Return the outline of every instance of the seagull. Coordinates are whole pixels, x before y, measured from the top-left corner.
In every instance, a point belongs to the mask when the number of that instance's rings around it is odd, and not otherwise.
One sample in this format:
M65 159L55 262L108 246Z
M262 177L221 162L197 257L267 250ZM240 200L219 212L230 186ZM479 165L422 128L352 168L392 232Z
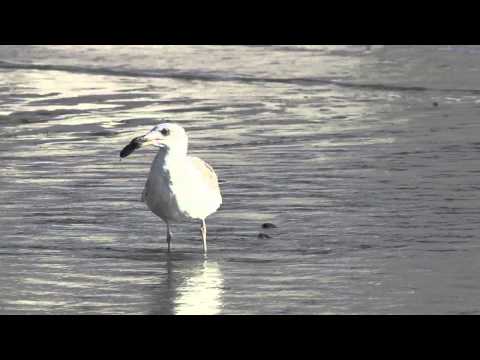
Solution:
M145 135L134 138L120 153L120 158L125 158L140 147L151 145L158 148L158 152L151 165L150 171L140 200L146 203L149 209L166 223L166 240L169 252L172 236L169 224L192 220L202 221L200 227L203 243L203 251L207 253L207 230L205 220L208 216L217 211L222 203L222 198L217 176L213 168L200 158L187 155L188 147L188 136L186 132L180 125L171 123L163 123L154 127Z

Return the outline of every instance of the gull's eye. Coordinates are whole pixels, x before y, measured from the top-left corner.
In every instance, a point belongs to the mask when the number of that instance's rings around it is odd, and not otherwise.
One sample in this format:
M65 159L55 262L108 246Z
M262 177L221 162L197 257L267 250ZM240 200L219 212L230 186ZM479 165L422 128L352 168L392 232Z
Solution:
M165 136L169 135L170 134L170 130L165 128L164 127L161 131L161 134Z

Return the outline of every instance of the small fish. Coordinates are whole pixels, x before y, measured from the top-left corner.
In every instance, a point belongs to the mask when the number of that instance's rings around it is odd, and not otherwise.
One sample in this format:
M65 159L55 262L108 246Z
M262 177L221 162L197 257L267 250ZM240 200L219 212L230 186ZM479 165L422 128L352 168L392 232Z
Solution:
M140 148L143 142L145 142L145 141L142 136L134 138L127 146L126 146L121 150L120 155L121 158L127 157L129 155L139 148Z
M267 229L273 228L277 228L277 226L271 223L264 223L263 225L262 223L262 228Z
M257 237L260 239L270 239L271 237L270 235L263 233L259 233Z

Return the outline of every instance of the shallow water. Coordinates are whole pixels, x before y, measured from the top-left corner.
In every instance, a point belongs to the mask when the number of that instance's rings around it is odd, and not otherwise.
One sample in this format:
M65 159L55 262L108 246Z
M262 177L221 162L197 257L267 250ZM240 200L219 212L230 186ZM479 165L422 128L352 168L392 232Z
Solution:
M405 314L429 313L465 314L480 313L480 248L478 244L480 191L477 177L480 172L480 46L471 46L72 46L1 46L0 51L0 309L0 313L99 314ZM190 152L210 162L220 177L224 203L219 211L207 219L209 254L204 257L197 223L174 226L173 253L166 254L165 227L139 200L155 150L141 150L120 162L118 153L131 139L163 121L177 122L186 128L190 136ZM265 231L260 224L271 221L279 227ZM271 237L258 238L261 231Z

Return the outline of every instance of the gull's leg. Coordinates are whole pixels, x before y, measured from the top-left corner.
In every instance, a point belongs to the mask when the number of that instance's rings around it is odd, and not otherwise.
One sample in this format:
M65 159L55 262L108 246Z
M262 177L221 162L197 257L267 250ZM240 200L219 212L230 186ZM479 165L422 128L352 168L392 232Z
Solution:
M166 239L168 247L168 252L170 252L170 247L172 235L171 230L170 232L170 227L168 222L166 222L167 228L167 234Z
M207 237L207 231L206 226L204 218L202 221L201 230L203 242L203 249L205 254L207 251L207 241L206 243Z

